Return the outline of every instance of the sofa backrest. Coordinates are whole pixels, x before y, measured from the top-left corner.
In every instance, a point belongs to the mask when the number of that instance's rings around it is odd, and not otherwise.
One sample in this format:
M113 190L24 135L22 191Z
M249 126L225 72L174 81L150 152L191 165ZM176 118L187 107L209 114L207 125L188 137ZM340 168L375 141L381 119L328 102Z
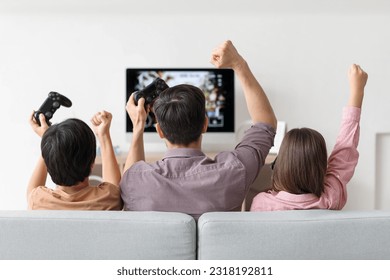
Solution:
M298 210L294 211L260 212L247 213L239 212L225 212L207 213L201 216L198 222L198 259L250 259L287 260L291 259L298 260L312 259L327 260L349 259L353 260L364 259L390 259L390 212L382 211L342 211L320 210Z
M20 259L24 260L37 259L51 259L62 260L73 259L77 260L82 259L95 260L102 259L115 260L120 259L125 260L136 259L140 260L153 259L196 259L196 225L194 219L188 215L179 213L149 212L97 211L36 211L0 211L0 259Z
M219 212L202 214L197 227L193 218L189 215L178 213L149 212L95 211L36 211L0 211L0 259L18 260L47 259L65 260L70 259L80 260L84 259L129 260L166 259L170 260L189 259L266 259L270 260L339 259L390 259L390 212L382 211L345 211L311 210L267 212L252 213L248 212Z

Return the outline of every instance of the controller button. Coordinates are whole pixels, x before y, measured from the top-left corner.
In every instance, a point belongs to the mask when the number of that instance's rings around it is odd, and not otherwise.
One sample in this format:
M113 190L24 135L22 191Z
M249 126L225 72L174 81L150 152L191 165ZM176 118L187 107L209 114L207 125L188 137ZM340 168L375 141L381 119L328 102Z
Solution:
M50 112L46 112L45 115L47 118L51 118L52 117L52 113Z
M55 108L61 107L60 106L59 102L55 101L55 103L54 101L52 106Z

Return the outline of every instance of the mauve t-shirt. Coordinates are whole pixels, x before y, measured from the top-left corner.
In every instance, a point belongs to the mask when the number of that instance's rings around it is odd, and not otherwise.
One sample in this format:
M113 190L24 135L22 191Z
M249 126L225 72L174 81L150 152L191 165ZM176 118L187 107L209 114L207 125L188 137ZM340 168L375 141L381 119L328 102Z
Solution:
M256 123L246 131L241 142L231 151L218 153L214 159L209 158L200 150L187 148L169 149L163 159L151 164L141 161L134 164L124 173L120 183L121 193L125 210L138 211L153 211L180 212L190 214L196 219L205 212L239 210L251 183L255 180L272 146L275 135L275 129L265 123Z

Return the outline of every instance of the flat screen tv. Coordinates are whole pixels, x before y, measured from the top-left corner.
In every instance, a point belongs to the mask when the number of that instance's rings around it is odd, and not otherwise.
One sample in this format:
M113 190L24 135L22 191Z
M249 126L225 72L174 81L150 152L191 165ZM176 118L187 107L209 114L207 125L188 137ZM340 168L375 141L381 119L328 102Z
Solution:
M208 132L222 133L226 132L230 133L234 133L234 113L235 109L234 102L234 71L230 69L200 68L128 68L126 71L126 103L131 93L142 89L151 83L154 79L158 77L164 80L171 87L180 84L190 84L198 87L204 92L206 99L206 110L209 121ZM146 122L145 132L156 132L155 128L151 118ZM132 132L132 122L126 113L126 133Z

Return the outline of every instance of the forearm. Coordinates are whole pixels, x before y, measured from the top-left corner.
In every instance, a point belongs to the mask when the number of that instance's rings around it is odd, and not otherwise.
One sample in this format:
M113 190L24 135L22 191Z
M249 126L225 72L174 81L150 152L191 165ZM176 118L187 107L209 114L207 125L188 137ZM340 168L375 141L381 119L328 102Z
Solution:
M111 183L115 185L119 185L120 180L121 176L119 168L116 157L114 152L110 135L106 135L99 137L100 146L101 150L102 164L102 171L103 181Z
M143 135L143 128L142 130L138 130L134 129L133 132L133 136L130 148L127 159L126 160L124 171L128 169L135 163L142 160L145 160L144 144Z
M235 72L237 75L243 89L249 113L253 122L255 123L260 122L266 123L276 128L277 124L277 120L269 101L263 89L252 73L247 62L243 59L241 59L240 63L234 67Z
M28 197L31 192L31 191L40 186L45 186L47 177L47 168L43 158L40 156L37 163L32 175L29 181L27 189L27 195Z
M349 78L350 94L348 105L354 107L361 108L362 106L363 99L364 95L364 89L367 82L368 77L367 73L363 71L359 65L353 64L350 68L348 74Z
M357 149L359 141L360 131L360 125L359 127L361 108L345 107L343 110L343 117L336 143L331 154L329 156L327 173L333 174L337 174L339 180L345 185L350 181L354 173L355 168L358 162L359 154Z
M351 89L348 105L354 107L361 108L362 106L363 99L364 95L364 90L362 89L357 90L355 89Z

